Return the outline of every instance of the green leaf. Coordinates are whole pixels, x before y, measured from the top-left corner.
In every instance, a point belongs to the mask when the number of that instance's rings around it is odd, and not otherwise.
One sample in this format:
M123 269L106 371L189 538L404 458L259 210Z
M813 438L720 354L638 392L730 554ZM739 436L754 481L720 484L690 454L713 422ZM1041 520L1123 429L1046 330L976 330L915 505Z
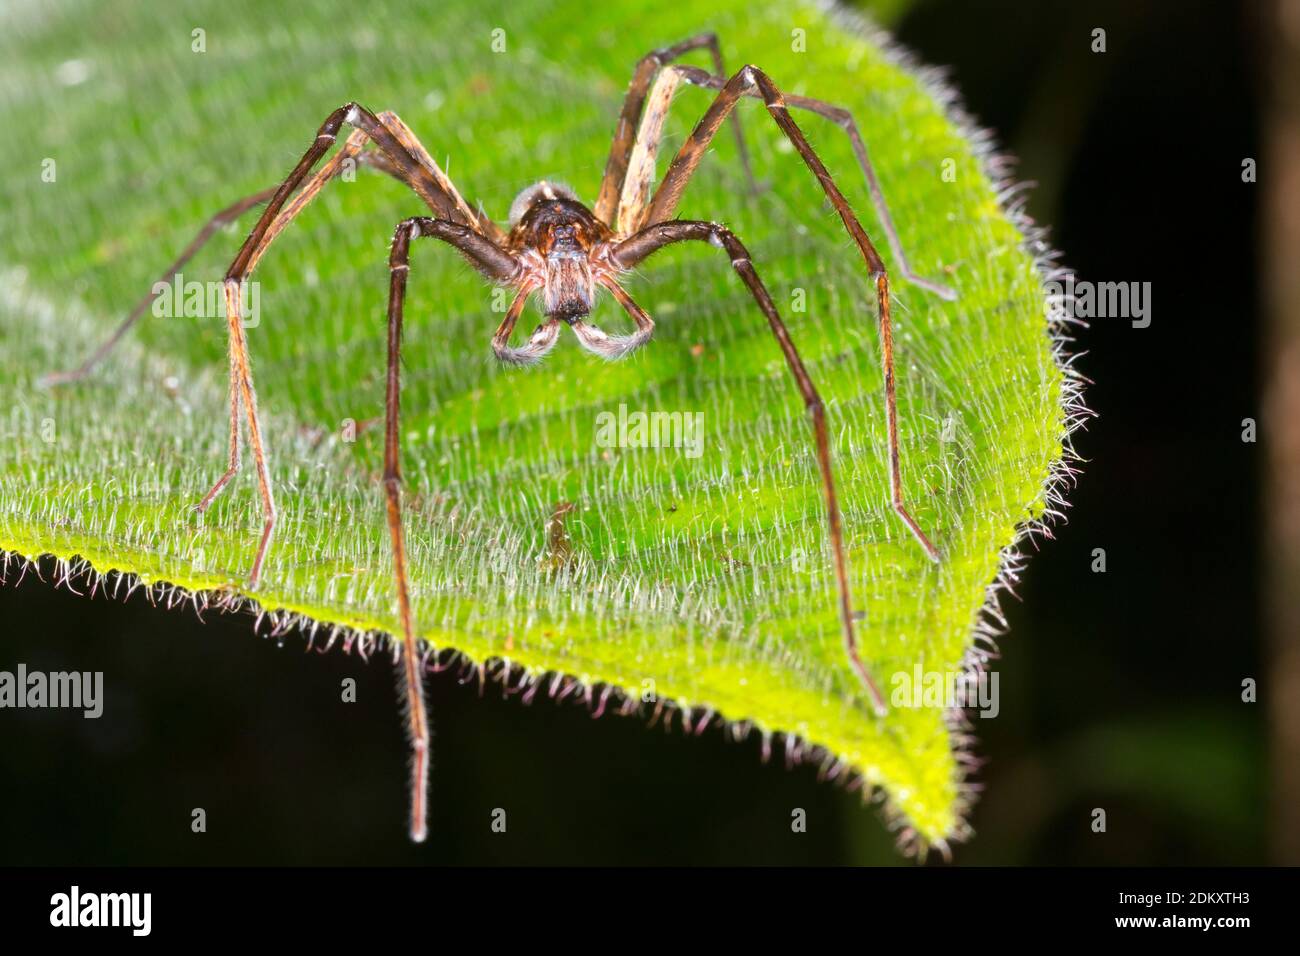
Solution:
M1045 515L1066 450L1074 386L1060 365L1044 307L1045 248L1004 207L980 138L946 112L944 96L848 18L812 4L723 0L703 17L691 5L589 4L540 0L404 5L323 1L279 24L254 0L191 3L183 11L104 0L6 14L0 89L11 130L0 235L0 397L11 413L0 458L0 548L190 592L246 593L264 611L372 635L396 629L390 554L379 485L380 428L343 441L346 424L382 417L387 244L398 220L423 211L417 198L370 170L330 186L273 247L259 269L259 324L248 332L282 519L261 586L243 591L262 520L249 466L201 520L191 508L225 466L225 330L219 307L203 318L146 318L90 383L50 391L36 387L41 374L74 365L108 332L212 211L283 178L331 109L351 98L401 114L469 197L502 220L516 191L543 177L567 181L592 202L633 63L650 48L713 28L731 65L758 63L786 90L846 105L858 117L913 268L960 290L952 304L894 278L904 492L946 556L933 566L889 509L884 409L874 302L864 268L813 181L757 103L740 107L764 195L747 196L731 139L721 135L686 195L681 215L725 221L745 240L828 404L864 655L882 682L914 670L952 672L980 659L973 643L1002 564L1023 528ZM711 714L764 734L885 792L889 815L922 847L964 836L960 751L944 709L895 707L877 721L842 651L810 425L768 328L724 257L708 247L672 248L645 265L628 288L658 320L655 342L625 362L604 365L566 338L540 369L518 372L489 362L493 294L452 252L428 243L415 246L407 313L402 429L415 612L423 636L478 663L505 660L511 682L557 672L633 708L649 690L692 727ZM705 439L698 458L681 449L598 448L597 415L627 410L702 413ZM796 116L873 235L884 239L848 141L834 125L802 113ZM187 281L218 281L251 221L219 234L185 271ZM674 103L667 154L707 106L709 93L687 87ZM567 501L562 555L547 540L550 517ZM626 321L605 301L593 321L616 328ZM806 30L806 53L792 49L793 29ZM505 30L506 52L491 51L494 29Z

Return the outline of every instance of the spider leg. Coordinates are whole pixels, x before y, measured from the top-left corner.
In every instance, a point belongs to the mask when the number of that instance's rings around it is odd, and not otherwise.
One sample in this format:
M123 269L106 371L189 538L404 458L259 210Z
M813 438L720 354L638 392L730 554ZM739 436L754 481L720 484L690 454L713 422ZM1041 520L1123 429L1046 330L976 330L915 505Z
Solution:
M691 51L706 48L710 51L716 73L726 75L717 35L711 32L698 35L646 54L637 64L624 102L594 210L595 217L609 225L615 226L614 216L624 189L631 158L642 136L636 131L641 120L651 82L662 67ZM732 121L736 136L739 158L751 187L756 189L738 115ZM651 97L651 114L667 107L667 101L660 102L660 97Z
M247 267L250 273L271 243L317 194L328 181L345 169L347 161L358 158L367 141L366 133L358 130L351 135L337 154L311 178L274 219L254 251ZM230 376L229 395L230 417L228 467L195 507L196 513L203 514L215 499L238 472L240 464L239 415L241 403L241 367L237 360L236 350L232 347L229 351Z
M457 218L469 224L479 232L499 244L504 244L507 238L506 233L481 210L472 209L463 198L452 181L435 161L410 128L394 113L387 111L379 114L379 118L411 156L425 169L441 190L451 198L459 213ZM370 151L363 155L368 159L379 160L371 164L383 169L382 163L391 163L386 154L378 151ZM402 178L399 171L384 169L396 178ZM431 209L437 210L437 205L425 198Z
M422 237L438 238L458 248L486 277L499 281L513 281L519 270L518 264L489 240L464 224L425 217L403 220L394 232L389 259L390 284L388 308L387 363L385 406L385 464L383 482L387 507L387 518L392 544L399 613L403 634L403 688L412 758L410 814L410 837L420 843L426 836L429 730L424 701L419 649L421 642L416 633L411 611L408 570L401 510L402 489L399 422L400 402L400 354L411 239ZM528 293L521 293L516 300L519 310ZM518 317L514 305L510 313Z
M787 110L783 95L762 71L752 66L745 66L722 85L722 89L674 160L655 193L644 218L651 223L663 223L674 213L687 183L721 124L743 95L761 96L770 114L817 179L861 253L876 287L890 452L890 480L893 508L931 559L939 562L940 554L906 507L902 494L892 330L888 277L884 263L847 201ZM714 86L721 80L697 70L685 78L702 85ZM627 241L634 244L653 227L648 227Z
M53 373L43 380L51 385L74 383L86 377L111 351L136 322L159 293L155 290L176 275L218 229L237 218L243 212L276 196L277 188L271 188L242 199L218 213L203 226L191 242L168 268L164 276L101 345L75 371ZM323 185L342 170L346 161L357 156L368 138L362 130L352 134L338 154L318 172L272 221L251 256L248 267L250 272L269 244L318 192ZM239 422L242 387L242 372L232 334L229 393L230 414L228 467L196 506L196 512L203 513L239 470L240 461ZM254 582L260 569L260 560L255 565Z
M324 185L346 168L346 162L352 159L380 170L409 185L432 205L428 188L422 189L423 181L414 179L384 152L362 150L371 137L362 129L353 132L338 153L308 181L267 226L246 264L246 274L252 271L271 243L317 194ZM197 513L203 513L239 470L240 461L239 421L242 387L242 374L237 349L232 347L230 354L230 430L228 467L196 506ZM153 289L167 282L178 273L220 228L238 218L243 212L276 196L279 189L273 187L240 200L213 216L165 272ZM70 384L84 379L117 345L157 296L159 292L151 290L102 344L75 370L48 374L41 382L47 386ZM440 188L452 199L461 215L467 218L475 216L451 182L432 160L424 148L395 113L383 112L376 117L401 143L418 149L416 156ZM496 226L483 216L478 222L479 227L487 225L500 234ZM262 562L258 560L252 580L256 581Z
M613 247L609 257L619 268L630 269L664 246L681 241L706 241L728 252L734 268L767 318L813 421L817 452L826 503L829 532L840 599L840 615L844 646L852 665L871 696L876 713L883 714L886 708L884 696L858 651L854 622L854 613L843 540L842 521L835 488L824 406L796 348L768 292L754 269L747 249L731 231L717 223L678 220L653 225ZM891 483L895 508L930 554L935 555L933 547L903 506L898 483L898 464L892 393L891 339L888 330L888 297L883 300L882 327L887 366L886 385L890 397ZM883 283L883 272L877 282Z
M249 577L250 588L258 582L277 518L258 412L247 345L239 312L243 284L272 240L342 165L338 155L315 175L282 217L281 209L335 140L344 123L355 128L340 154L358 152L366 138L384 152L387 163L443 219L462 222L471 232L478 228L477 219L467 215L464 200L444 189L445 178L430 159L428 165L411 154L398 138L406 128L397 120L397 133L383 120L353 101L334 110L320 127L315 140L276 191L226 273L225 294L231 362L232 447L237 446L238 404L242 404L248 427L249 442L255 462L259 493L263 503L264 525ZM238 448L231 454L231 465L200 503L198 510L205 509L230 480L238 466ZM505 252L493 245L498 255L514 264Z
M954 289L917 275L910 266L863 139L853 116L847 109L808 97L782 94L763 72L752 66L746 66L728 80L694 67L675 65L666 68L655 85L664 87L651 96L670 97L681 81L718 92L716 99L677 155L648 205L645 198L654 170L654 160L665 117L647 112L639 138L647 143L640 173L646 180L645 189L625 195L626 207L619 210L619 222L626 222L625 234L672 217L688 182L720 126L742 96L762 97L771 115L820 182L873 271L877 271L872 259L879 259L847 203L785 107L807 110L832 121L844 130L851 143L900 274L910 283L950 301L957 299Z
M153 285L150 292L140 299L119 326L75 369L49 373L40 380L41 386L50 387L74 383L85 379L107 356L139 319L160 293L153 290L168 283L204 246L217 231L235 221L248 210L273 198L279 187L271 187L241 199L213 215ZM385 111L376 116L410 152L426 167L464 216L475 217L480 231L501 242L505 235L487 216L472 211L451 182L432 159L424 147L395 113ZM344 152L358 162L383 172L419 191L415 183L384 153L378 150L357 151L345 145ZM323 184L344 168L341 161L332 167L332 171L319 180L313 179L315 187L309 195L302 191L277 218L268 232L276 234L292 219ZM358 139L362 144L369 139L367 134L357 130L348 140ZM265 251L266 241L261 244L261 251Z

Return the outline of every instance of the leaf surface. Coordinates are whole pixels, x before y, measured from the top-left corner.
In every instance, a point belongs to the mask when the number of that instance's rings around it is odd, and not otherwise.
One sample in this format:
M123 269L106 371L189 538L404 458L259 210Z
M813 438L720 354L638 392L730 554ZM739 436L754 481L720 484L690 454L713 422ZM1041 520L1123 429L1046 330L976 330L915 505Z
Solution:
M269 28L266 10L251 0L189 3L183 11L107 0L29 6L6 14L0 92L10 128L23 130L5 166L0 237L0 399L10 415L0 459L0 548L31 558L45 553L193 591L243 592L263 609L370 633L397 629L381 488L383 383L388 242L399 219L424 212L417 197L371 170L330 186L272 248L256 274L258 323L248 331L281 518L265 577L255 592L243 589L262 519L249 466L201 520L191 509L225 466L225 328L219 307L196 316L148 317L90 383L50 391L35 387L41 374L73 365L110 330L211 212L283 178L331 109L350 99L400 114L468 196L502 221L516 192L542 177L566 181L593 202L632 65L648 49L713 28L732 67L758 63L788 92L825 98L855 112L914 269L960 290L951 304L895 278L895 330L905 495L946 556L933 566L889 509L885 420L874 299L863 265L809 174L755 101L739 108L765 194L749 197L725 130L686 193L679 215L725 221L746 241L828 405L864 657L887 689L897 675L962 670L1001 559L1024 523L1043 517L1067 437L1069 386L1055 355L1036 258L986 173L979 143L948 116L933 90L845 18L815 5L722 0L705 16L688 5L601 4L528 1L397 5L320 2ZM624 363L602 364L567 336L539 370L497 368L486 345L500 318L492 293L451 250L423 242L414 248L407 313L402 424L414 606L422 635L475 661L507 660L514 677L558 672L636 703L652 695L694 726L709 715L747 724L886 792L891 810L923 845L962 835L963 776L943 708L896 706L875 720L842 650L810 422L764 321L722 254L703 245L673 248L647 262L627 288L658 321L655 341ZM599 426L621 411L703 416L699 448L600 447ZM850 144L835 125L799 113L796 117L893 266ZM253 219L219 234L184 272L186 282L217 283ZM665 158L707 107L710 93L685 87L674 104ZM593 317L605 329L627 325L608 300ZM547 528L563 502L563 545Z

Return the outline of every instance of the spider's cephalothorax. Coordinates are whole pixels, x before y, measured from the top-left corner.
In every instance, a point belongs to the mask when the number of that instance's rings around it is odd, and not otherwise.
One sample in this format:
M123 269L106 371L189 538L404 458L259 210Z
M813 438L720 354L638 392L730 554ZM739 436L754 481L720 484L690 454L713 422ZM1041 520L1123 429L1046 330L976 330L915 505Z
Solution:
M856 125L849 111L805 96L784 95L764 72L751 65L726 78L716 35L705 33L646 55L638 65L621 113L595 206L588 210L567 188L544 181L521 192L512 206L508 232L466 201L415 135L393 112L374 113L353 101L332 112L287 180L219 211L115 332L77 370L48 376L47 383L67 383L84 377L112 348L217 228L262 202L267 206L226 273L226 312L230 339L229 466L196 507L201 514L228 484L240 465L240 413L245 417L265 520L248 583L255 588L277 519L240 308L241 288L270 244L330 180L361 162L406 183L435 214L405 219L394 232L390 253L383 491L386 497L402 637L404 693L412 756L410 831L416 841L424 839L429 736L422 689L421 630L411 601L401 506L400 443L400 354L412 239L437 238L455 247L489 280L516 292L491 344L496 356L510 364L534 364L555 345L561 328L568 324L583 346L607 358L618 358L649 340L654 323L619 284L618 278L663 247L680 242L705 242L724 251L770 326L811 419L825 498L829 542L838 588L838 613L846 654L878 713L885 711L885 700L857 649L849 573L833 476L826 409L768 290L758 276L747 249L728 228L713 222L674 219L681 196L718 130L742 97L758 97L822 188L866 263L878 307L892 503L896 513L932 560L940 555L903 503L888 281L883 261L833 179L790 114L789 107L809 111L833 122L849 136L899 271L914 284L951 300L956 293L911 272ZM717 92L713 104L685 141L656 186L655 159L674 91L683 83ZM585 321L603 287L637 325L629 336L611 336ZM509 338L529 298L540 291L545 319L522 347L510 347ZM672 62L690 51L709 49L716 73ZM738 118L732 117L739 161L752 188L753 180ZM345 124L354 128L337 153L313 173Z
M498 358L510 364L525 365L539 361L557 342L560 326L567 324L584 347L608 359L618 359L647 342L653 333L653 323L618 284L617 275L626 269L614 255L615 233L565 186L544 181L522 190L511 205L510 230L503 245L517 262L509 280L520 291L491 344ZM636 321L636 331L626 336L609 335L584 319L593 309L598 289L608 289ZM508 345L509 337L529 295L540 290L546 320L520 349Z
M593 306L597 281L613 277L613 271L603 253L612 233L567 187L542 181L523 191L512 205L507 248L521 256L528 282L538 283L543 291L544 311L546 316L570 322L588 315Z

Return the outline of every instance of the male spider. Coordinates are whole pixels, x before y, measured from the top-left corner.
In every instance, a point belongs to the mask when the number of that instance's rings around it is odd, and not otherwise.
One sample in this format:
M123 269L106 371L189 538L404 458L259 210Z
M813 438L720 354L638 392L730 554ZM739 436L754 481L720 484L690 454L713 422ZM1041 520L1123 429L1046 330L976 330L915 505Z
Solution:
M374 113L352 101L330 114L301 160L280 186L246 197L215 215L163 275L170 280L218 228L261 202L268 204L226 273L224 289L229 336L229 465L195 508L201 514L235 475L240 463L240 408L244 409L265 521L250 573L249 587L258 582L275 525L276 512L240 308L242 285L272 242L328 181L356 160L391 175L414 190L436 215L409 218L398 224L391 243L388 317L384 486L402 633L404 692L412 754L410 837L417 842L426 838L428 735L418 637L411 611L402 521L399 440L399 359L411 239L432 236L454 246L487 279L517 291L490 344L500 361L518 365L537 362L556 344L561 326L569 325L584 348L616 360L650 339L654 322L620 285L618 279L661 248L682 241L704 241L723 249L769 323L812 419L839 596L839 614L846 654L880 714L885 700L859 654L823 405L798 352L740 240L720 223L672 219L686 186L722 123L744 95L761 98L775 122L813 173L863 257L876 288L885 390L893 508L932 560L939 561L938 552L906 508L902 497L888 281L885 265L849 205L786 108L793 105L839 124L849 137L900 272L913 283L951 301L956 293L911 273L855 121L847 110L803 96L785 96L761 70L749 64L727 79L716 35L710 32L649 53L639 61L626 96L594 209L587 209L569 189L542 181L521 192L511 207L508 233L467 203L409 128L392 112ZM718 92L652 194L655 162L670 102L681 82ZM635 333L613 337L585 321L599 287L609 291L635 322ZM121 338L155 297L151 292L77 370L49 375L47 383L66 383L85 377ZM546 319L521 348L508 342L528 299L541 291ZM716 72L674 63L684 53L708 48ZM335 156L308 178L345 123L354 129ZM744 173L753 182L737 116L732 121Z

